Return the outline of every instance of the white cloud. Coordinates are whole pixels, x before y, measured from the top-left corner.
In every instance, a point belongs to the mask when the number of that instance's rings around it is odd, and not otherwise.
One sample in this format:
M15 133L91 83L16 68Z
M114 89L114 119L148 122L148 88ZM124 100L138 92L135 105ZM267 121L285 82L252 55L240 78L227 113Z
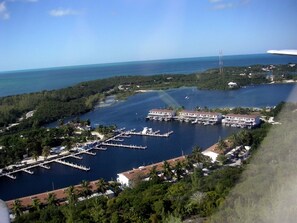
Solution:
M10 17L10 15L8 11L6 6L6 2L4 1L0 3L0 19L5 20L9 19Z
M247 5L252 1L250 0L232 0L234 1L228 0L208 0L208 2L212 5L212 9L215 10L223 10L232 8L236 8L242 6Z
M70 9L54 9L49 12L49 13L51 16L58 17L73 15L77 15L80 14L78 11Z
M213 9L218 10L222 10L234 7L234 4L232 3L220 3L222 4L218 4L214 5Z

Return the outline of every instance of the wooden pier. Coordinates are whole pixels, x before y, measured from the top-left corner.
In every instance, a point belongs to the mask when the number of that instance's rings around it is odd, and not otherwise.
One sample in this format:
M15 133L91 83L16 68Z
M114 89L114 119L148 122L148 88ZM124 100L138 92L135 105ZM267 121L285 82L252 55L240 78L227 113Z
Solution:
M126 132L126 134L131 135L145 136L158 137L168 137L174 132L172 131L166 133L160 134L159 132L161 131L157 131L149 133L150 132L144 133L140 131L141 132Z
M5 173L1 175L6 176L14 180L16 179L16 176L6 173Z
M95 156L97 154L94 152L90 152L91 149L87 149L89 150L81 150L79 153L81 154L82 153ZM93 148L92 147L92 149L93 149Z
M44 165L43 164L39 164L38 166L43 168L46 169L50 169L50 166Z
M132 145L122 144L108 143L104 142L101 144L105 146L118 147L133 149L137 149L144 150L148 147L144 146Z
M96 147L98 146L94 147L94 149L104 151L108 150L107 149L107 147Z
M68 156L76 159L82 160L84 158L82 156L78 156L74 154L70 156Z
M68 162L58 159L54 160L55 162L69 166L75 168L86 171L89 171L90 169L90 168L80 165L79 165L72 163Z
M20 169L23 171L29 174L33 175L35 173L31 170L27 169Z
M125 132L125 128L124 128L113 131L119 133L103 142L95 141L88 144L84 149L80 148L73 152L61 155L56 155L56 157L52 157L49 159L45 159L45 160L33 163L30 165L25 165L14 170L7 171L6 173L0 173L0 177L4 176L8 177L12 179L16 179L16 176L12 174L14 174L22 171L31 174L35 174L31 169L36 167L40 167L48 170L51 168L47 164L54 162L58 163L75 168L80 170L89 171L91 168L66 161L64 160L68 158L73 158L81 160L83 159L82 154L86 154L95 156L96 154L95 152L91 152L91 150L99 150L103 151L107 150L106 146L122 148L143 150L147 149L147 146L136 145L132 145L119 143L113 143L116 142L123 142L125 138L129 138L134 135L142 136L161 137L168 137L174 132L172 131L161 134L159 130L155 131L149 130L151 131L142 131L136 132L134 128Z
M123 142L125 140L120 138L116 138L111 141L119 142Z

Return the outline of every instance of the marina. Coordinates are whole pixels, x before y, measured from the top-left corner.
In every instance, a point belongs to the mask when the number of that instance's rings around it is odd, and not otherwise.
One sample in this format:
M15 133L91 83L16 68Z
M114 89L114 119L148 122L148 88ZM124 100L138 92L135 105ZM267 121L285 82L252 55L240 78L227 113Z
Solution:
M130 145L123 144L109 143L104 142L101 144L105 146L118 147L132 149L138 149L143 150L147 148L146 146Z
M148 113L146 120L157 121L176 121L189 123L194 124L200 124L205 126L210 125L214 125L221 124L225 126L241 128L247 128L249 129L254 128L260 125L260 115L250 115L234 114L230 114L222 115L221 113L200 111L186 110L178 111L166 109L151 109Z
M82 156L84 160L72 160L69 156L69 161L92 168L90 171L83 171L61 164L55 163L46 163L42 161L43 165L50 166L50 170L40 167L33 169L34 174L30 175L22 171L16 174L10 172L14 169L8 170L11 176L15 176L17 180L5 176L0 178L0 194L3 200L8 200L42 192L52 190L54 183L54 188L61 188L77 184L83 179L91 181L102 177L106 180L115 179L119 172L145 165L180 156L183 154L189 154L194 146L199 145L203 150L216 142L220 138L224 138L240 130L240 128L233 128L221 125L194 125L187 123L176 121L163 122L155 121L145 121L148 111L153 108L164 108L172 105L166 103L158 92L149 92L135 95L128 98L125 102L116 104L114 106L96 109L80 116L81 121L88 119L93 123L97 123L100 125L111 125L116 124L118 128L126 127L125 131L136 128L136 132L142 130L144 126L151 128L155 131L158 130L162 133L170 131L175 131L169 138L127 135L123 134L117 138L123 138L126 140L121 144L143 145L147 146L147 150L121 149L111 149L111 147L97 144L98 147L104 147L108 149L100 151L94 147L92 152L97 152L97 156L90 156L86 154L78 154L78 156ZM205 91L194 88L183 88L163 91L164 93L174 100L177 104L190 110L198 106L212 108L237 107L259 107L274 106L281 101L297 101L293 98L287 98L294 89L294 84L277 84L271 85L252 86L234 91L219 92L215 91ZM62 155L56 155L53 159L62 157ZM189 100L185 100L185 95L189 96ZM41 183L38 184L32 184L32 181ZM121 111L121 116L116 111ZM56 127L54 124L49 127ZM73 150L73 155L77 152Z
M71 148L72 152L68 151L69 152L61 152L65 154L54 155L49 159L45 159L41 161L35 161L35 163L28 166L18 168L17 170L14 170L3 173L0 174L0 177L5 176L11 179L16 179L16 175L11 175L22 171L31 175L35 174L31 169L39 167L49 170L50 168L49 164L54 162L83 171L89 171L92 169L83 165L79 165L75 163L66 161L65 159L70 158L81 160L83 159L82 154L88 154L86 155L96 156L96 153L91 151L92 150L106 151L108 147L101 147L101 145L104 146L140 150L146 150L148 146L137 145L131 144L113 143L116 142L123 142L125 138L129 138L133 135L144 136L165 137L168 137L174 132L172 131L163 134L159 134L160 130L154 131L150 128L145 127L142 131L137 132L133 129L127 131L123 128L116 130L118 134L102 142L98 141L88 142L82 147L78 147Z
M83 165L78 165L74 163L67 162L60 159L57 159L53 161L64 165L65 165L78 169L86 171L89 171L90 169L89 167L81 166Z

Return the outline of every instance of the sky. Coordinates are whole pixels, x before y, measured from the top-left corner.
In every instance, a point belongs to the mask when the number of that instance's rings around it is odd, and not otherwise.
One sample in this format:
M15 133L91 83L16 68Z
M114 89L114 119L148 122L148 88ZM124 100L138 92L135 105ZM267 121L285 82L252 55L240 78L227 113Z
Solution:
M225 55L231 55L263 53L271 49L297 49L297 2L293 0L105 0L0 0L0 71L17 70L64 66L132 61L195 57L212 56L218 56L220 51Z

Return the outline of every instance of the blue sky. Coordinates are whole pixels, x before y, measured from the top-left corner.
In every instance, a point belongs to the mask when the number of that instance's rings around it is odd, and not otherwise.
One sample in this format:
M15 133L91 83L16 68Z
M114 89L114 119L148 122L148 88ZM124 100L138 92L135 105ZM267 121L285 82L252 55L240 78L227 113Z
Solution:
M217 56L222 49L224 55L263 53L270 49L282 49L297 48L297 2L293 0L105 0L0 0L0 71L62 66L143 60L211 56Z

